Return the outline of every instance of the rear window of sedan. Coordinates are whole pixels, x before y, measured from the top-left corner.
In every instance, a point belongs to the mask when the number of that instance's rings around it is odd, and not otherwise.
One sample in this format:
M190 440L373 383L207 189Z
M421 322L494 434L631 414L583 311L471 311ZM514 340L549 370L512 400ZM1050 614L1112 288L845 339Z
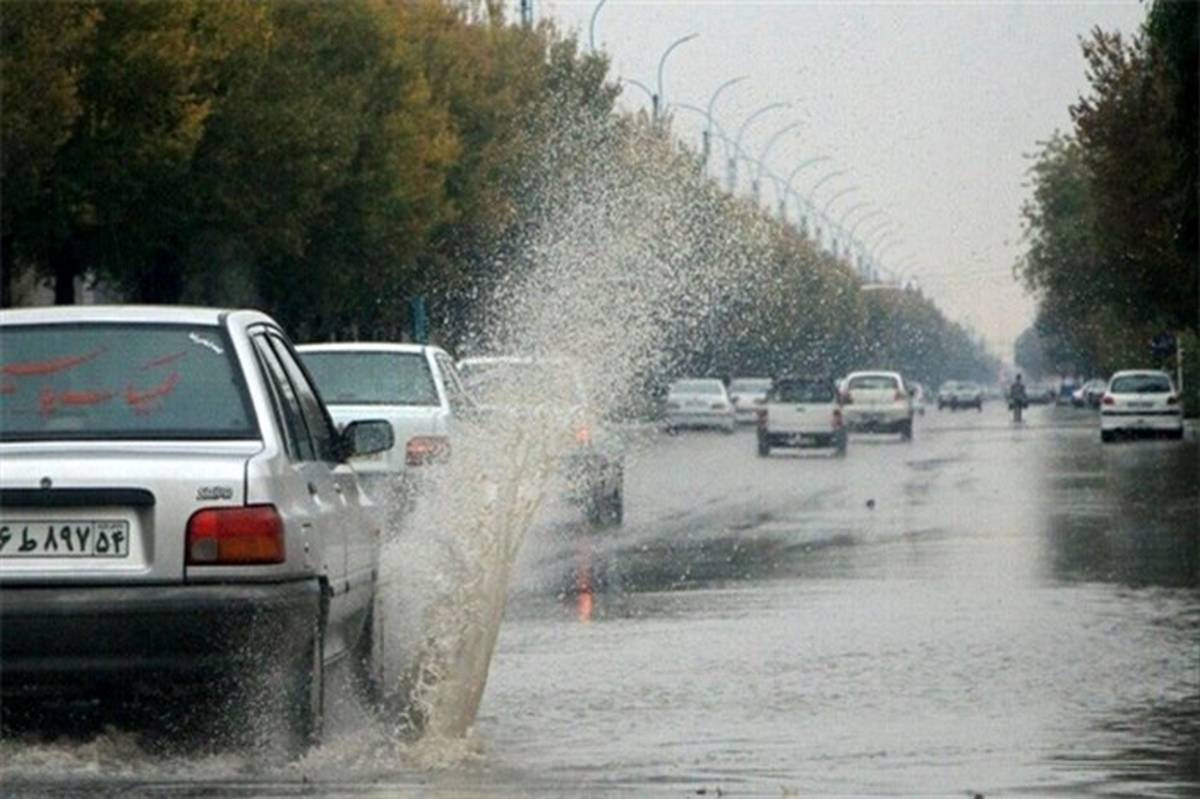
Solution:
M1110 393L1119 394L1144 394L1171 393L1172 389L1169 379L1164 375L1128 375L1115 378L1110 389Z
M301 357L311 374L324 401L330 404L346 404L432 406L440 405L435 382L426 356L421 353L346 351L310 351L301 353Z
M777 382L768 395L768 401L791 403L830 403L835 401L836 393L833 381L809 380L788 380Z
M890 390L898 388L897 380L894 377L886 375L863 375L854 377L849 382L848 389L855 390Z
M686 380L671 384L669 388L669 394L719 395L724 393L724 389L723 384L716 380Z
M225 332L218 326L138 323L85 323L71 324L6 326L0 329L0 441L116 439L251 439L259 436L241 371Z

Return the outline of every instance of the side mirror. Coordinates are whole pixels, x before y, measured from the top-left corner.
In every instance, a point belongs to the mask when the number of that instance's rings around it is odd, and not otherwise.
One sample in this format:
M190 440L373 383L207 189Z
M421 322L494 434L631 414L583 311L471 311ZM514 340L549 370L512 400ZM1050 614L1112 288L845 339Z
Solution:
M341 432L340 447L343 461L350 458L380 453L393 448L395 441L394 429L390 423L385 420L360 420L349 423Z

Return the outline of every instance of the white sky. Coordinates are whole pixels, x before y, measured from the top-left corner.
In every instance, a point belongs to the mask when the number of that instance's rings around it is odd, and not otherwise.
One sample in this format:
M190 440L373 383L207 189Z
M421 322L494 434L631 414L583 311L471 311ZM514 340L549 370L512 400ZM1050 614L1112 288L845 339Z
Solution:
M1146 8L1135 0L1116 2L857 2L853 0L609 0L596 19L596 43L610 54L615 74L653 85L659 56L675 38L694 32L700 37L677 48L666 63L665 100L705 106L713 89L726 79L746 73L751 78L721 94L714 116L731 135L748 113L772 101L788 101L793 107L763 115L745 133L749 151L757 154L776 129L799 118L805 124L770 150L769 166L785 175L804 158L825 154L834 160L805 170L797 183L803 190L822 176L825 165L850 173L825 184L815 196L819 205L843 188L859 187L833 206L832 217L864 200L883 210L903 231L883 263L895 269L904 264L948 315L973 327L997 354L1011 359L1011 342L1033 320L1034 304L1011 277L1011 267L1022 251L1019 210L1026 193L1027 153L1056 129L1070 129L1068 107L1087 86L1077 38L1096 26L1131 33L1141 24ZM537 17L553 17L585 41L594 0L534 0ZM702 118L679 111L675 118L676 134L698 146ZM620 101L627 108L647 106L646 94L630 86ZM774 204L773 191L764 185L763 198Z

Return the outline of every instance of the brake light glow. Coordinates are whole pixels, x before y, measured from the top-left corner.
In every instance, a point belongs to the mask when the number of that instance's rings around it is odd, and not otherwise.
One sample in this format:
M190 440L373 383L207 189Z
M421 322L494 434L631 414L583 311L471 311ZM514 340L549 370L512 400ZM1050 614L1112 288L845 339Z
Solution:
M1102 404L1111 406L1115 404L1115 399L1111 395L1105 394L1102 399Z
M201 509L192 515L188 522L186 532L186 562L190 565L234 565L283 563L285 558L284 524L274 504L263 504L238 507L222 507Z
M410 466L418 466L446 459L450 453L450 442L445 436L416 436L408 440L406 447L406 464Z

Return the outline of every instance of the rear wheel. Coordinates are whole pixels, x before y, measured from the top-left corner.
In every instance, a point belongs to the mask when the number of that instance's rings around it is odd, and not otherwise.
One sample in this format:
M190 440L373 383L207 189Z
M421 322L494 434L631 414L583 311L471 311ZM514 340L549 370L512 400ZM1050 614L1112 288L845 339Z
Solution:
M279 695L286 725L287 747L290 755L299 756L320 741L324 720L325 677L324 668L324 619L320 617L314 621L306 647L306 651L286 667L284 675L284 689ZM276 686L266 685L262 688L270 693Z
M1168 439L1175 440L1182 440L1184 436L1184 429L1181 427L1180 429L1168 431L1167 435Z
M1116 431L1110 430L1101 430L1101 439L1102 443L1113 443L1116 439Z

